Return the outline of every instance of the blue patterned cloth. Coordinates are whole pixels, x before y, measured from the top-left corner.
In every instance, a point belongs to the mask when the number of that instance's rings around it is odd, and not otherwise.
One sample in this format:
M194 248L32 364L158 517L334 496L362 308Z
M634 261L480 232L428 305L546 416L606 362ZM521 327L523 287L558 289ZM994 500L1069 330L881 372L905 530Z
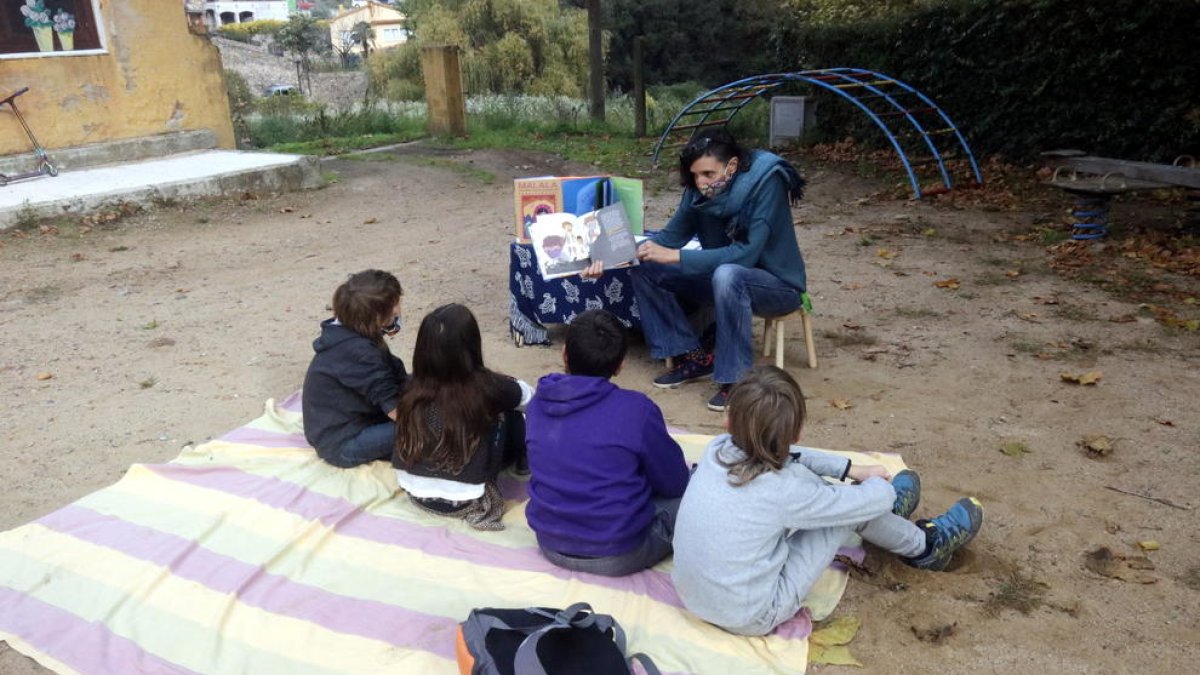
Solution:
M630 276L631 270L627 268L606 271L600 279L590 280L575 276L544 280L538 270L532 245L512 242L510 256L510 332L515 339L519 336L524 344L550 344L545 324L569 324L578 314L591 309L604 309L614 314L627 327L640 328L640 318Z

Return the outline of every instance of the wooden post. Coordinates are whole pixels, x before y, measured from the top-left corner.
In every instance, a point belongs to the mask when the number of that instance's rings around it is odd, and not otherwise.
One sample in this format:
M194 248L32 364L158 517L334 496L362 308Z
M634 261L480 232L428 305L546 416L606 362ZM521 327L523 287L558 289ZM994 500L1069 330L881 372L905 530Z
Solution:
M633 102L635 118L635 137L645 137L647 131L646 102L643 62L644 50L644 36L638 36L633 39Z
M432 46L421 48L421 59L427 105L427 129L432 134L466 136L466 121L465 100L458 48L453 46Z
M603 122L605 118L605 101L601 19L601 0L587 0L586 5L589 42L589 66L590 72L589 101L589 108L590 116L594 121Z

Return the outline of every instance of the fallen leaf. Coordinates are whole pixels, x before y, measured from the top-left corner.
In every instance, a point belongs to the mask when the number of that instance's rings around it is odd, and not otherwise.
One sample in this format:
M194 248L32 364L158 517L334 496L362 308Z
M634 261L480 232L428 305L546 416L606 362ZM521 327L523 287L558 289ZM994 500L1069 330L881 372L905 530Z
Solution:
M1093 457L1106 456L1112 453L1115 448L1112 439L1102 434L1086 435L1076 443L1080 447Z
M864 288L864 284L854 283L841 285L841 289L850 291L857 290Z
M1009 270L1005 272L1005 276L1011 278L1015 278L1021 275L1021 270Z
M49 380L53 378L53 374L49 372L44 371L36 373L36 380L40 381L44 381Z
M960 289L960 282L955 278L946 279L934 282L933 286L940 288L952 290Z
M1174 422L1168 419L1162 418L1154 418L1154 421L1159 424L1164 426L1173 427L1175 426Z
M1109 318L1109 321L1115 323L1131 323L1136 321L1136 317L1131 314L1123 314L1125 315L1114 316Z
M1059 301L1054 298L1046 298L1035 296L1031 299L1038 304L1049 305L1058 305Z
M935 228L930 227L923 230L922 232L923 236L930 237L935 236L937 232Z
M915 626L909 627L918 640L935 644L940 644L955 633L957 622L950 624L943 624L924 629L920 629Z
M74 262L80 262L86 260L86 256L82 253L77 253L71 254L70 259Z
M1145 584L1155 583L1157 579L1149 575L1138 573L1136 569L1153 569L1153 566L1143 567L1149 561L1141 557L1135 558L1136 568L1124 557L1116 554L1106 547L1100 547L1094 551L1087 553L1085 557L1084 566L1088 570L1100 575L1121 580Z
M1160 544L1155 540L1145 540L1137 542L1137 546L1144 551L1155 551L1160 549Z
M885 248L881 248L877 250L877 256L881 258L889 260L894 258L899 254L895 251Z
M1091 371L1083 373L1072 373L1064 371L1059 374L1062 381L1083 385L1095 385L1103 376L1102 371Z
M860 330L863 326L852 321L847 321L842 324L844 328L851 330Z
M860 626L860 621L854 617L840 617L829 622L809 635L809 662L831 665L842 665L862 667L862 664L853 657L846 646L855 638Z
M1122 529L1120 524L1114 522L1108 521L1105 526L1105 531L1110 534L1115 534L1121 531Z
M846 410L852 408L853 404L849 400L845 399L830 399L829 403L834 407L840 410Z
M1005 455L1018 458L1031 453L1031 452L1024 442L1008 442L1003 445L1000 450Z
M363 224L374 224L378 222L377 218L373 217L363 220Z
M1018 318L1029 322L1036 323L1041 323L1036 319L1039 315L1036 313L1031 312L1029 313L1017 313Z
M288 206L284 206L279 209L280 214L281 213L289 213L294 212L295 208Z

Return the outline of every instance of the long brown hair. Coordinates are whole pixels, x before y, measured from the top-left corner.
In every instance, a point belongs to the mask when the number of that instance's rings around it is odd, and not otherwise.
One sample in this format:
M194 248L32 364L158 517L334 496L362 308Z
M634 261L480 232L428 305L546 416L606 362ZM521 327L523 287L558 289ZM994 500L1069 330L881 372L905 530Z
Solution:
M399 466L411 468L419 462L440 471L457 472L467 464L495 421L488 405L493 378L483 363L480 332L476 319L468 308L459 304L446 304L428 313L420 325L414 349L412 377L408 381L397 408L397 429L394 459Z
M790 446L798 438L804 423L806 412L803 392L789 373L774 366L760 366L751 370L731 390L727 405L728 426L733 442L746 456L742 459L728 463L718 456L718 461L727 468L733 485L744 485L765 472L780 470L788 460Z
M346 327L378 343L383 344L383 334L380 326L389 318L397 303L402 298L402 288L396 277L389 272L373 269L369 269L351 275L348 279L335 290L332 302L335 317Z

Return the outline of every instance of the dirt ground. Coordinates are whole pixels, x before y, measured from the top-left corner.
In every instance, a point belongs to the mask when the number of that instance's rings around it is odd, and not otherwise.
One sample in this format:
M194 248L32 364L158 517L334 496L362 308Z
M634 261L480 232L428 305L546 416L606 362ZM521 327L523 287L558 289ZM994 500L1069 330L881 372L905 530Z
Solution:
M1200 659L1200 497L1200 375L1197 333L1165 327L1136 303L1054 273L1042 244L1007 237L1046 216L1029 210L981 211L879 196L888 186L825 168L807 168L810 192L795 214L814 301L819 369L805 368L803 342L788 341L788 365L810 399L806 443L816 447L899 452L923 477L925 495L917 515L932 516L961 495L977 495L986 507L986 526L957 566L941 574L913 571L875 551L851 583L837 614L863 620L851 649L869 672L1185 673ZM472 306L484 331L485 357L492 367L530 381L559 367L559 348L515 347L507 331L507 247L512 235L511 177L586 171L545 156L508 152L442 153L432 160L412 148L370 162L339 160L324 164L337 181L311 193L160 207L107 225L59 225L56 231L0 235L0 460L4 467L0 530L16 527L116 481L132 463L169 461L183 445L213 438L259 415L266 398L280 398L299 388L330 294L347 273L369 267L394 270L405 287L405 326L392 349L409 361L417 324L427 310L449 301ZM703 407L712 386L698 383L667 392L649 386L657 368L639 342L618 382L652 395L675 427L716 434L721 418ZM46 672L0 642L0 673ZM679 196L672 189L649 198L648 223L663 223ZM1106 435L1112 450L1093 457L1079 444L1089 435ZM1091 565L1117 578L1085 568L1086 554L1102 547L1117 556ZM1080 386L1061 377L1100 372L1098 383ZM1136 544L1153 540L1158 550L1142 551Z

